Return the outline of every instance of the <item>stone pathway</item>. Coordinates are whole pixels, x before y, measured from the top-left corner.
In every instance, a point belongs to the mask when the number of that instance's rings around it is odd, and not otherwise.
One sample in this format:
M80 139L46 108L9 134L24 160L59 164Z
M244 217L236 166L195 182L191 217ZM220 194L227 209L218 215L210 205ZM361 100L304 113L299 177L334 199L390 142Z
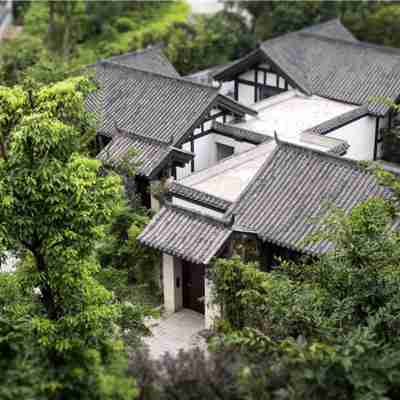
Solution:
M188 350L195 347L206 349L206 343L204 338L198 334L204 329L204 316L191 310L184 309L178 312L156 320L149 321L149 326L152 332L152 336L144 338L145 345L149 348L150 356L155 359L159 358L167 352L174 356L178 354L179 350Z

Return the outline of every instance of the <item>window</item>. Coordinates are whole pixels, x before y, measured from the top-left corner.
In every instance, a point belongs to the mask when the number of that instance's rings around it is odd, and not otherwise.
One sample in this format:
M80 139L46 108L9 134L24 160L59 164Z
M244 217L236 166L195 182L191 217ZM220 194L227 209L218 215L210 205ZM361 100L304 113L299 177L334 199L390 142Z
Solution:
M220 143L216 143L217 149L217 161L219 161L225 158L229 157L234 154L234 147L226 145Z

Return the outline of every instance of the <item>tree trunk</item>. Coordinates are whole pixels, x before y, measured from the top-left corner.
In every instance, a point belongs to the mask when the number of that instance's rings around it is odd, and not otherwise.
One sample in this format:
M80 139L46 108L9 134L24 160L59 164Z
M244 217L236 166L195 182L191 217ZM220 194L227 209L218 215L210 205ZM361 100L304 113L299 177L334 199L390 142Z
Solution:
M72 17L73 3L68 1L64 3L64 23L63 44L63 56L65 61L67 61L70 53L70 46L71 48L70 39L71 25Z
M48 269L45 257L39 249L33 249L32 252L36 261L37 268L42 277L40 285L41 295L41 301L46 309L48 318L51 320L57 320L60 316L55 302L55 298L54 293L47 280Z
M49 8L49 12L48 33L48 44L50 49L53 50L55 49L54 41L55 39L55 2L51 0L48 3Z

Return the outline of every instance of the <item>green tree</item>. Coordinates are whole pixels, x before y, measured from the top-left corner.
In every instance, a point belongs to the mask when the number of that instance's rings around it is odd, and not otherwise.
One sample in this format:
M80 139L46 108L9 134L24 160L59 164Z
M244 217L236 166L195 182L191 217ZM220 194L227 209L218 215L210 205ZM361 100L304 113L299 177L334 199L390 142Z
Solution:
M173 25L168 31L163 39L166 44L165 52L168 57L181 74L186 74L229 62L230 61L241 57L254 48L256 44L255 37L250 31L242 17L230 12L223 11L211 16L199 16L195 18L193 22L183 23Z
M17 303L13 309L0 307L1 317L6 316L9 324L17 331L21 307L28 307L24 325L24 336L32 345L32 351L46 372L40 377L41 383L37 394L56 399L95 398L109 399L132 398L135 392L133 382L125 376L124 348L116 329L116 323L127 316L128 310L114 299L111 294L93 278L99 269L94 252L95 245L104 235L104 225L109 224L113 216L122 203L120 178L115 175L102 176L99 172L100 162L83 157L81 153L81 135L91 128L84 110L84 101L92 86L83 78L77 78L39 89L1 88L0 95L1 132L0 185L0 247L5 251L18 251L23 262L18 277L18 289L25 300ZM10 344L13 335L0 338Z
M240 352L244 358L241 362L247 376L239 385L249 398L257 398L263 393L279 393L285 398L341 398L345 399L384 398L396 399L400 392L400 380L397 372L400 365L399 318L400 257L399 234L392 229L400 192L399 180L379 169L376 174L383 182L391 187L394 195L393 201L386 201L380 198L372 199L356 207L348 215L334 209L325 220L320 233L309 239L313 241L326 240L335 244L334 250L316 260L306 260L302 263L282 262L279 268L269 273L261 272L254 264L245 264L239 259L216 261L212 273L218 302L223 305L223 319L219 324L221 336L215 340L214 345L217 351Z

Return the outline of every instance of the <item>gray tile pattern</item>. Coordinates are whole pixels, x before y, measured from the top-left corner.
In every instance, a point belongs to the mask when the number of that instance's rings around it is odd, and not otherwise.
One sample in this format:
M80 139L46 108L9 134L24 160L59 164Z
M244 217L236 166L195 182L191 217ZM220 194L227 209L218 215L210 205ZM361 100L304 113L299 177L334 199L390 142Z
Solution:
M173 77L180 77L179 74L163 53L160 45L156 47L150 47L141 51L138 51L115 56L108 59L107 60L118 64L137 69Z
M170 204L166 204L147 226L138 239L142 244L150 246L157 249L162 252L184 259L190 262L201 264L208 264L212 258L217 254L232 233L230 227L222 221L207 215L174 205Z
M156 140L132 134L126 135L114 135L114 136L111 142L98 154L97 158L114 166L121 166L123 162L126 162L128 157L131 165L137 168L137 174L148 177L152 176L154 172L162 162L164 160L168 157L171 152L171 147L166 143L160 142Z
M116 125L120 128L129 132L161 141L177 143L192 129L199 124L201 117L212 105L218 94L218 89L194 83L177 78L169 77L135 69L108 62L101 62L96 67L96 78L100 87L96 94L98 100L92 103L97 105L98 129L99 133L112 135Z

